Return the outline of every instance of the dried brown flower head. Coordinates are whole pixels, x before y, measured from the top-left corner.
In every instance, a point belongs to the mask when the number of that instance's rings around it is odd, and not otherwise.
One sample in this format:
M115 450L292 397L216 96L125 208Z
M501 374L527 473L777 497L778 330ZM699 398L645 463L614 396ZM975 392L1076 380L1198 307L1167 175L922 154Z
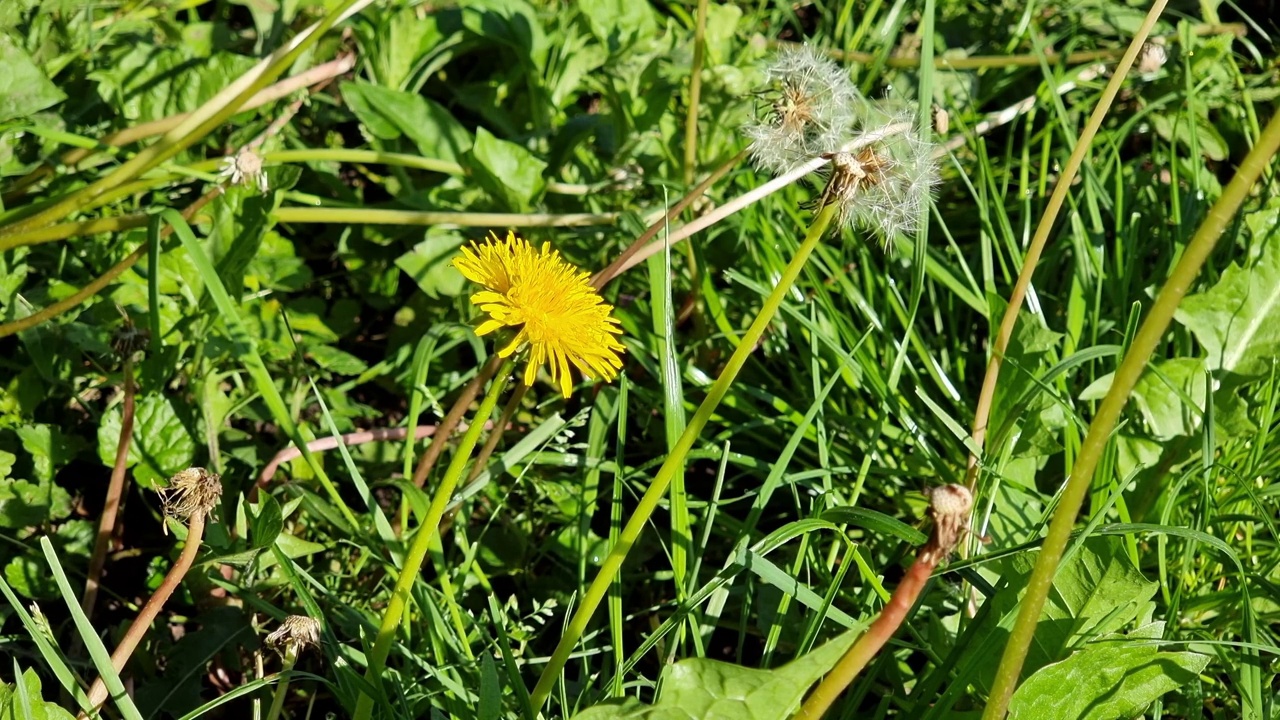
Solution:
M308 647L319 647L321 624L316 620L306 616L296 615L287 616L278 629L267 635L266 644L271 647L284 658L290 655L295 658L303 650Z
M973 502L972 494L965 486L957 484L949 484L926 490L930 503L928 513L934 522L933 535L922 553L933 553L935 562L949 555L961 541L970 528L970 512Z
M222 492L220 475L198 467L192 467L178 473L170 478L168 487L159 491L165 515L180 521L186 520L197 515L204 519L216 507Z

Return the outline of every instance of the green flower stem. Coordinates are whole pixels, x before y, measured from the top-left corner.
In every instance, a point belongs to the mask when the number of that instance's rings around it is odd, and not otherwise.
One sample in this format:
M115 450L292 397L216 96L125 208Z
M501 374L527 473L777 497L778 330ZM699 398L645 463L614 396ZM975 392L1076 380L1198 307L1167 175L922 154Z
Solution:
M633 512L595 578L583 597L532 693L532 705L539 710L549 695L570 655L618 573L625 558L660 502L674 476L684 465L684 461L698 437L759 342L764 332L776 314L783 299L791 289L812 252L825 234L837 211L837 205L827 205L816 216L799 248L738 345L719 377L715 381Z
M282 207L273 212L277 221L283 223L338 223L404 225L451 225L469 227L567 227L609 225L616 224L618 213L592 214L544 214L540 213L520 214L415 211L360 208L326 208Z
M1004 315L991 347L990 356L975 409L971 435L974 447L980 452L985 446L989 420L1002 363L1033 275L1060 211L1098 131L1147 37L1165 8L1168 0L1156 0L1135 33L1081 133L1057 181L1024 256L1017 280L1010 294ZM965 484L971 491L975 490L981 466L979 452L973 452L968 456Z
M274 692L271 706L266 716L266 720L276 720L280 716L290 683L287 673L294 668L299 654L299 646L295 643L288 643L285 647L285 651L282 660L281 678L277 684Z
M406 611L411 592L443 516L486 423L485 419L491 415L505 387L514 365L514 356L505 360L495 376L470 425L460 441L453 457L433 497L426 516L419 527L409 549L396 584L383 616L374 645L369 654L365 679L376 686L379 682L397 630ZM354 716L355 720L368 720L373 712L374 697L361 694Z
M1213 205L1160 292L1116 371L1110 388L1100 405L1079 451L1070 477L1058 503L1020 605L1018 616L1003 654L983 718L987 720L999 720L1005 716L1011 696L1016 686L1045 601L1084 498L1091 487L1093 474L1130 393L1143 372L1150 356L1162 339L1178 305L1191 286L1204 262L1280 146L1280 111L1270 121L1217 202Z
M690 75L685 128L684 167L684 184L688 186L693 184L697 168L697 121L700 104L701 78L705 53L705 35L708 7L708 0L698 0L694 33L693 61Z
M436 172L451 175L465 175L466 171L462 166L454 162L406 154L350 149L297 149L266 152L262 155L263 160L268 163L325 162L338 162L391 165Z

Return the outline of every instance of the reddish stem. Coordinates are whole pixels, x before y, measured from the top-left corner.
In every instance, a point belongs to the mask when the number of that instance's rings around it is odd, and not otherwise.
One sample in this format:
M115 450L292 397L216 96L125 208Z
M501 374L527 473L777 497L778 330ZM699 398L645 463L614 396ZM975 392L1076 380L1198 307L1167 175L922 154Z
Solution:
M205 517L201 512L190 516L186 543L177 560L160 585L148 600L129 628L111 656L112 665L116 673L121 672L131 655L148 631L158 614L193 564L199 550L205 525ZM101 675L94 682L88 694L89 705L96 711L107 700L108 692ZM79 717L86 718L86 714L82 712Z
M120 432L115 459L103 508L99 522L97 536L89 564L85 589L82 601L82 609L87 617L92 618L102 572L113 535L126 479L126 465L130 447L135 415L135 396L136 390L133 380L133 365L131 357L125 357L123 364L123 387L124 397Z

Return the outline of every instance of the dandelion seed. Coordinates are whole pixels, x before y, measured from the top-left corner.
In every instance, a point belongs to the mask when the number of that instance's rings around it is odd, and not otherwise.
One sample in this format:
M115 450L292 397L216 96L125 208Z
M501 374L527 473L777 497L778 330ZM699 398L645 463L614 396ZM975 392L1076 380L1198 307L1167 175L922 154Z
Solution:
M256 187L261 194L268 191L268 180L262 158L254 150L243 148L234 155L223 158L220 176L234 184Z
M198 467L192 467L177 473L169 479L169 487L159 490L165 515L179 521L183 521L195 516L205 517L216 507L222 492L220 475Z
M776 173L784 173L815 157L838 149L861 117L865 101L852 82L847 71L809 46L780 51L765 69L765 76L771 87L772 102L763 121L745 127L744 132L752 141L750 150L755 166Z
M321 625L318 621L306 616L292 615L287 617L276 630L269 634L265 640L266 644L273 649L284 658L291 657L296 658L306 647L319 647Z
M527 346L531 353L523 378L525 385L532 385L540 367L547 365L553 382L567 399L571 393L570 364L585 376L610 381L616 378L622 365L619 355L624 349L615 336L621 333L618 320L611 316L612 306L605 303L588 281L589 274L566 262L545 242L539 251L510 231L504 242L494 235L483 245L464 246L453 264L469 280L483 286L485 290L472 295L470 301L488 316L475 330L478 335L485 335L505 327L518 328L516 335L498 354L506 358Z

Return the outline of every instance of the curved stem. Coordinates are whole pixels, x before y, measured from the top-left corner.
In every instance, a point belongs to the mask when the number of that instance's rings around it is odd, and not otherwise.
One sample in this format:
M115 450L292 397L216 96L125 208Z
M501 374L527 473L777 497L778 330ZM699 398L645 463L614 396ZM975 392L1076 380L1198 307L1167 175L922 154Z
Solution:
M836 205L827 205L817 215L794 257L784 270L756 317L705 397L639 502L576 610L531 695L533 707L538 710L548 697L570 655L619 571L624 560L658 505L675 474L683 467L686 456L760 340L786 295L790 291L812 252L826 232L837 210Z
M984 448L990 413L1000 369L1028 288L1037 265L1067 195L1103 121L1152 28L1167 4L1167 0L1156 0L1135 35L1098 101L1057 181L1024 257L1020 272L1010 295L1005 312L991 348L991 353L975 411L972 433L973 445L980 451ZM980 458L976 452L968 457L965 484L971 491L976 487Z
M390 600L384 612L374 645L368 655L368 663L365 678L376 687L379 682L397 630L406 611L412 590L450 500L482 431L507 383L514 361L513 357L504 360L476 414L475 418L461 440L409 548ZM363 693L359 699L354 717L358 720L368 720L372 713L374 698Z
M868 629L855 643L806 700L794 718L798 720L819 720L845 689L894 634L905 618L928 581L940 558L939 554L922 552L902 579L888 602Z
M1280 146L1280 111L1270 121L1234 177L1209 211L1162 288L1115 373L1111 386L1101 403L1080 448L1070 477L1062 493L1020 604L1019 613L999 665L983 720L999 720L1005 716L1036 628L1042 609L1084 498L1091 486L1093 474L1130 393L1143 372L1150 356L1160 342L1181 300L1188 291L1219 238Z
M124 396L120 431L115 459L98 528L97 535L88 568L85 590L82 600L82 610L91 620L107 552L113 535L127 472L126 466L134 424L136 387L133 378L133 365L131 357L126 356L123 363L123 390Z
M111 656L112 666L117 673L122 671L132 653L147 633L159 612L192 566L199 550L205 526L205 516L197 512L189 520L186 543L178 558L160 585L148 600L131 625ZM107 698L108 693L104 680L100 677L95 680L88 693L89 705L97 710Z

